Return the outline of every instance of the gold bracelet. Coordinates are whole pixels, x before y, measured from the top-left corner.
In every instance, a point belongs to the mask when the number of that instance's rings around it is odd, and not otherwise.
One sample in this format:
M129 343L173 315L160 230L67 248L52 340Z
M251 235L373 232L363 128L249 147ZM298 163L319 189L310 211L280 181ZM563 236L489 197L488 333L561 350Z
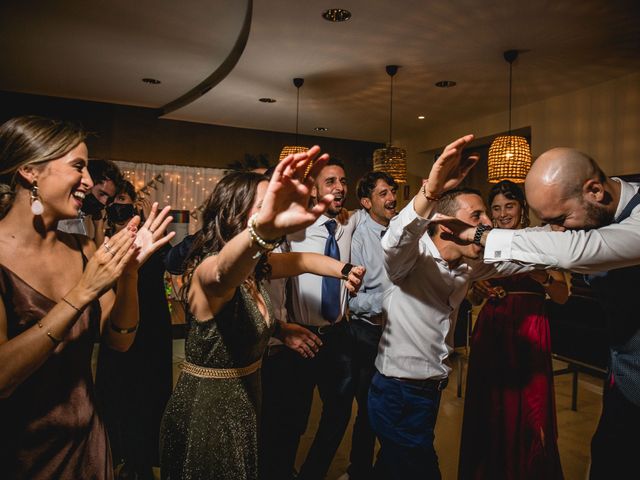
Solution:
M440 200L441 196L441 195L430 196L426 191L426 183L423 183L421 190L423 194L424 197L429 201L435 202Z
M64 302L79 313L81 314L82 312L82 310L74 305L70 302L64 297L63 297L60 299Z
M59 339L52 334L49 330L46 333L47 337L50 339L54 346L54 348L58 346L62 341L63 340ZM39 321L38 319L37 324L39 328L43 328L43 326L40 320Z

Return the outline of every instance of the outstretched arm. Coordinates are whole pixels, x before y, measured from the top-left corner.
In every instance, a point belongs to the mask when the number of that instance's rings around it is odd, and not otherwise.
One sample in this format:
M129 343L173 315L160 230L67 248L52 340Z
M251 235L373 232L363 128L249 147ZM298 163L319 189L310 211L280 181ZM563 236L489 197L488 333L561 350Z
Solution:
M310 273L318 275L344 279L346 281L345 285L350 293L355 294L360 287L365 271L364 267L360 266L354 266L346 276L341 273L346 264L330 257L316 253L306 252L297 252L295 253L275 253L269 256L269 262L272 267L271 277L275 279L296 276L305 273Z
M315 145L309 151L289 156L278 164L269 183L260 210L253 222L253 229L257 237L268 242L276 242L287 234L304 228L313 223L325 210L332 199L331 195L321 198L314 207L309 208L309 199L315 176L324 165L329 157L325 154L318 157L320 149ZM236 288L252 273L261 253L265 250L247 228L230 240L217 255L208 257L197 267L193 278L195 283L200 286L208 299L206 303L212 311L206 313L215 314L231 297ZM309 164L314 165L307 174Z

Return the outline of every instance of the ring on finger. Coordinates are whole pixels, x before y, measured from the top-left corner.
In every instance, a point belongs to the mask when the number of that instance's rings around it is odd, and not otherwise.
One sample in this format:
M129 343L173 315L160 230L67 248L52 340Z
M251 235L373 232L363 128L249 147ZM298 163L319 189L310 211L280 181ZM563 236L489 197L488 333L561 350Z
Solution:
M103 243L105 244L103 245L106 251L108 251L108 252L113 254L111 250L111 246L107 243Z

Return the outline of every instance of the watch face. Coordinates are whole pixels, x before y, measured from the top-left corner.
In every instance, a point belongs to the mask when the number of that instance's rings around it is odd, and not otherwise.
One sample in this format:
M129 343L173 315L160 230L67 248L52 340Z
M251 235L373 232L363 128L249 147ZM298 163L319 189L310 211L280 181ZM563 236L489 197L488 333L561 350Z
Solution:
M341 271L341 274L346 277L347 276L348 276L350 272L353 267L351 264L348 263L344 265Z

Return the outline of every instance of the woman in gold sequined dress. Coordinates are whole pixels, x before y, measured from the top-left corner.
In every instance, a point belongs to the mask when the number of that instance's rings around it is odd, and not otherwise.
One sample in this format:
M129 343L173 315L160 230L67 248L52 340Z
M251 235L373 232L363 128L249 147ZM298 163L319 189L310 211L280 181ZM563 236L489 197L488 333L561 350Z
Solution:
M313 178L328 159L327 154L317 158L320 148L314 147L307 152L288 157L277 166L269 184L264 176L254 173L232 173L222 179L208 200L203 216L203 226L187 262L183 295L190 327L185 346L186 359L180 379L166 409L161 432L161 472L164 479L254 479L258 477L257 426L260 410L260 362L274 325L272 308L261 281L268 276L279 278L308 271L340 278L343 264L324 256L304 257L299 254L266 255L285 235L311 225L326 208L332 196L321 198L315 207L308 208ZM348 280L348 289L356 286L364 270L355 267Z

